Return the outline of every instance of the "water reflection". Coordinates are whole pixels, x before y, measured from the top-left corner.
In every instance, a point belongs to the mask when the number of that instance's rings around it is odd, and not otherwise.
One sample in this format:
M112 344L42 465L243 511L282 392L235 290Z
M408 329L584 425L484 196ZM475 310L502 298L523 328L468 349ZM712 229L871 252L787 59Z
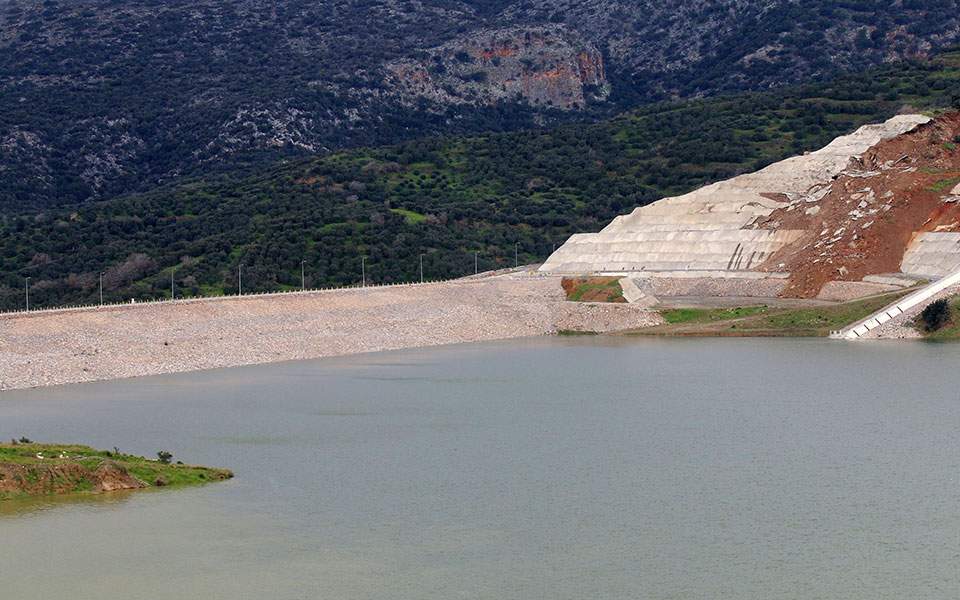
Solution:
M53 510L68 508L97 509L113 509L124 505L133 493L144 493L148 490L118 490L116 491L96 494L88 493L36 497L18 498L0 501L0 518L22 517Z

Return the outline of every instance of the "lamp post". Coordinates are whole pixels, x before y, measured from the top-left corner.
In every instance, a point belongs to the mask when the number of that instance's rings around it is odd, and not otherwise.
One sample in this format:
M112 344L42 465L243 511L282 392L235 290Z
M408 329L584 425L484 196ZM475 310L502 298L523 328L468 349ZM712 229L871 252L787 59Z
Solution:
M519 242L515 243L515 268L519 267L518 262L518 250Z
M102 306L103 304L103 272L99 272L99 305Z
M174 276L174 272L172 269L171 274L171 300L175 300L175 291Z
M478 273L478 251L476 251L474 252L475 264L475 275L479 274Z
M362 256L361 259L362 284L362 287L365 287L365 256Z
M238 266L238 296L242 296L242 264L241 264L239 265Z
M30 300L29 295L30 285L30 281L31 277L26 277L25 291L26 307L26 311L30 311Z
M421 285L424 281L423 262L423 256L422 252L419 256L420 281Z
M305 260L301 260L301 292L305 291Z

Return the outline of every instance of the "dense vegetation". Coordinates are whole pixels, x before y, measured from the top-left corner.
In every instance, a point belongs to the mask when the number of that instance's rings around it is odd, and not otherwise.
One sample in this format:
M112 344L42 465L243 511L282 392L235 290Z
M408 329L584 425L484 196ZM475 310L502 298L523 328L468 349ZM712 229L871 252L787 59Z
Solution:
M616 215L659 198L684 192L822 145L860 125L889 117L907 105L926 110L960 104L960 55L948 55L938 62L894 65L825 83L777 91L653 105L593 125L575 124L553 130L419 140L385 147L345 151L314 159L282 162L252 174L192 180L144 194L65 209L0 217L0 308L23 308L25 278L30 277L32 306L95 301L101 271L107 300L146 299L168 296L172 273L179 295L235 293L238 267L242 265L244 290L267 291L299 287L302 260L308 286L353 284L360 280L361 256L366 256L368 282L412 281L418 277L418 256L423 253L426 278L444 278L472 273L477 251L481 270L513 265L515 248L521 263L542 260L572 232L597 230Z
M948 298L938 300L928 305L914 321L914 326L925 339L936 341L952 341L960 339L960 319L956 318L960 311L960 296L955 295Z
M462 2L430 2L417 6L401 2L210 0L94 0L26 2L0 0L0 210L54 206L148 189L183 174L203 172L222 165L243 166L345 146L394 142L432 131L497 131L507 127L531 126L533 111L516 104L494 107L434 107L402 105L391 93L380 66L386 61L437 44L481 23L478 17Z
M919 316L925 332L934 332L939 330L945 326L951 319L951 306L947 299L940 299L931 303L924 308Z
M311 0L0 0L0 211L54 207L147 190L183 176L208 175L211 170L257 166L281 158L398 142L433 135L500 132L583 119L597 120L649 102L770 88L802 81L814 81L904 57L921 57L958 40L960 17L957 0L766 0ZM531 106L519 100L475 104L455 102L444 96L405 97L386 67L395 60L425 60L438 45L462 49L477 32L546 26L557 26L602 53L611 94L578 113ZM468 78L485 82L489 74L480 65Z

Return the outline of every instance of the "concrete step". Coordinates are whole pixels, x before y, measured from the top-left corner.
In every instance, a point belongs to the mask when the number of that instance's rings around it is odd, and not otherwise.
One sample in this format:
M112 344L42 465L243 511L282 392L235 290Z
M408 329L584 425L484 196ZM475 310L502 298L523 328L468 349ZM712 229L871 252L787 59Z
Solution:
M619 280L624 297L628 303L640 306L649 307L656 305L659 301L656 297L643 291L637 284L635 280L629 277L624 277Z
M924 232L916 235L906 251L901 264L901 272L924 278L939 278L960 268L960 233L948 232Z
M920 304L929 300L934 296L947 288L960 283L960 269L953 272L894 302L873 314L841 330L832 332L830 337L834 339L841 339L854 340L866 336L868 332L901 315L908 310Z
M573 237L543 264L541 270L549 272L612 272L642 270L701 270L754 268L758 263L803 234L798 231L771 232L751 228L757 219L789 204L781 198L801 199L829 185L848 167L851 157L858 156L877 143L911 130L931 119L922 115L899 115L882 124L863 127L817 151L776 163L758 171L706 186L684 195L665 199L633 210L630 214L618 216L598 234Z

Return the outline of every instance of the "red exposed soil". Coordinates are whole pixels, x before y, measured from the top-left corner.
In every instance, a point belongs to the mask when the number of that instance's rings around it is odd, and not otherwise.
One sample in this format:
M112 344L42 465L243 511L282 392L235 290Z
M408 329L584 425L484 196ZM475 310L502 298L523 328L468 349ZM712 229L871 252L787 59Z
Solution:
M584 302L599 302L622 303L626 302L622 295L619 285L613 287L614 282L618 281L619 277L590 277L588 278L563 278L561 284L569 300L577 291L581 292L577 301Z
M90 490L96 492L144 488L145 484L129 474L124 467L112 461L103 461L95 470L91 471L79 464L67 462L60 464L53 463L48 465L23 465L15 463L0 463L0 493L23 493L28 495L59 494L75 491L79 486L88 485Z
M815 297L826 283L833 280L860 281L866 275L899 272L902 258L914 234L925 231L960 231L960 202L944 202L951 190L960 180L960 145L954 141L960 133L960 113L951 113L898 137L880 143L869 150L859 159L852 160L846 171L834 180L829 193L819 201L776 210L759 225L764 228L806 230L807 235L771 256L763 265L764 270L790 272L791 276L782 296L805 298Z

